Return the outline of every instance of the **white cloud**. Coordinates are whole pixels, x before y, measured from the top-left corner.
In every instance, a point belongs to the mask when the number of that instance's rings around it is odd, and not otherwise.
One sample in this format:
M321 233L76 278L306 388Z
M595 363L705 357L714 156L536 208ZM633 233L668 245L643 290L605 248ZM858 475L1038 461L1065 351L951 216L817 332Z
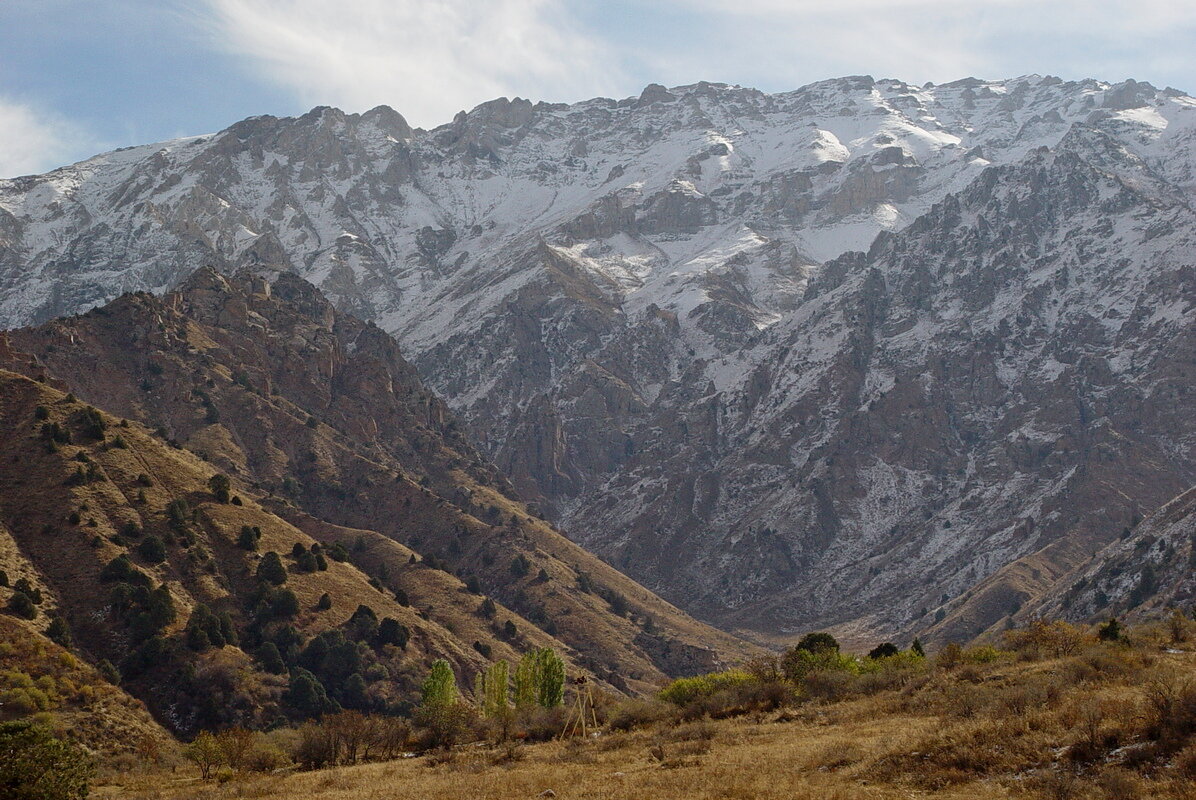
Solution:
M79 150L85 139L75 126L54 116L39 112L29 105L0 97L0 177L11 177L42 172L65 163Z
M414 124L430 127L448 121L458 111L501 95L571 101L598 94L612 83L613 63L599 41L575 28L560 0L361 0L338 2L323 0L207 0L208 22L223 46L258 63L272 79L295 91L306 104L332 104L355 112L380 104L392 105Z
M1196 4L1161 0L835 0L735 0L664 0L678 10L703 17L702 28L719 30L727 48L685 62L687 68L735 70L793 86L814 78L864 72L916 82L950 80L969 75L999 79L1034 72L1117 80L1127 77L1162 80L1196 72L1190 38L1196 23ZM656 62L668 67L667 53Z

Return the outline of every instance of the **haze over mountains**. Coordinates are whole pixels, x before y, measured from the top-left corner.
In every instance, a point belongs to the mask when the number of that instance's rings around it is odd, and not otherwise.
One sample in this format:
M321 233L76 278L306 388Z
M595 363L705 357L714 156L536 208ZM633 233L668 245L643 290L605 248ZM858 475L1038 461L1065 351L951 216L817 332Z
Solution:
M218 134L117 151L43 175L0 181L0 322L10 328L80 311L131 290L169 290L198 268L293 272L315 284L335 306L392 332L421 378L466 424L470 441L572 538L669 600L716 624L777 636L829 625L849 634L971 636L1037 606L1072 569L1196 481L1192 401L1196 274L1193 268L1196 100L1174 89L1033 77L919 87L855 76L779 94L705 83L565 106L496 99L431 131L414 130L386 106L357 116L322 107L296 119L250 118ZM68 337L51 352L29 331L17 341L61 378L89 363L91 336ZM177 410L138 399L134 370L110 394L113 412L183 425ZM282 481L284 469L208 448L261 480ZM503 478L469 457L471 479L508 494ZM422 457L390 452L391 464L410 470ZM334 497L311 498L325 518L336 517ZM344 511L336 524L370 528Z

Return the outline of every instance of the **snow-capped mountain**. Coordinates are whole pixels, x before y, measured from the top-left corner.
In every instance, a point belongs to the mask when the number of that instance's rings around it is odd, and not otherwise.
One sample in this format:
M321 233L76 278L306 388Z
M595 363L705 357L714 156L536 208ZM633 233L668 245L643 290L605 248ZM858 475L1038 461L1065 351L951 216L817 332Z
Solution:
M874 629L975 631L994 622L1121 530L1123 517L1148 511L1196 480L1191 421L1180 412L1191 381L1196 99L1139 83L1068 82L1036 76L996 82L968 79L936 87L848 77L774 95L726 85L650 86L637 98L554 105L496 99L431 131L414 130L385 106L357 116L322 107L296 119L251 118L218 134L117 151L48 174L0 182L0 320L12 326L86 308L128 289L167 288L198 265L275 264L313 281L338 304L395 333L427 382L469 423L478 443L573 536L667 597L722 623L774 632L817 623Z

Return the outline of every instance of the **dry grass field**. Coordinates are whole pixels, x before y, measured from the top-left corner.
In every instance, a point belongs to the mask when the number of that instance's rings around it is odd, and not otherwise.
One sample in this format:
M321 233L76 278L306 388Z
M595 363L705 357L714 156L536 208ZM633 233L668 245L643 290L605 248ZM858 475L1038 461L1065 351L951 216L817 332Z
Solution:
M737 716L715 720L695 706L669 714L649 699L606 710L613 724L593 738L530 744L478 742L407 758L311 771L284 770L265 775L226 772L204 782L183 767L106 775L95 786L92 796L112 800L231 800L235 798L287 798L291 800L385 800L447 798L494 800L546 797L604 800L649 798L655 800L842 798L1011 798L1135 800L1139 798L1196 799L1196 655L1159 625L1137 630L1131 643L1101 643L1087 637L1061 643L1059 654L1050 641L1012 651L984 647L946 651L917 669L843 677L810 676L796 703L767 711L736 708ZM708 704L716 716L730 712Z

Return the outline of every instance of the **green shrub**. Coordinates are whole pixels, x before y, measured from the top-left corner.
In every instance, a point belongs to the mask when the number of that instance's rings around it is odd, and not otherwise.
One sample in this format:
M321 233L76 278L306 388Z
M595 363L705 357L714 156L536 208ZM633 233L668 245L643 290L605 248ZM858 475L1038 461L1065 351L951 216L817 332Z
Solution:
M898 655L900 651L898 647L894 644L889 642L885 642L874 648L868 654L868 658L875 660L886 658Z
M857 674L861 673L861 664L854 656L842 654L835 650L826 649L812 650L796 647L783 654L781 661L781 667L785 677L796 684L802 681L809 675L816 672L836 671Z
M153 564L160 563L166 559L167 553L165 545L162 539L154 535L150 535L140 542L137 548L138 554L147 562Z
M81 800L87 797L94 766L83 750L74 744L57 738L45 728L18 721L0 725L0 788L5 800Z
M700 698L707 697L724 690L753 683L756 681L747 671L736 669L674 680L659 693L660 698L677 706L685 706Z
M9 610L16 615L31 620L37 616L37 609L31 598L23 592L17 591L12 596L9 601Z
M228 476L222 473L218 473L211 476L208 481L208 485L215 499L221 503L228 503L230 499L231 486L231 482Z
M237 543L240 548L249 551L256 551L261 535L260 527L244 525L241 529L238 538Z

